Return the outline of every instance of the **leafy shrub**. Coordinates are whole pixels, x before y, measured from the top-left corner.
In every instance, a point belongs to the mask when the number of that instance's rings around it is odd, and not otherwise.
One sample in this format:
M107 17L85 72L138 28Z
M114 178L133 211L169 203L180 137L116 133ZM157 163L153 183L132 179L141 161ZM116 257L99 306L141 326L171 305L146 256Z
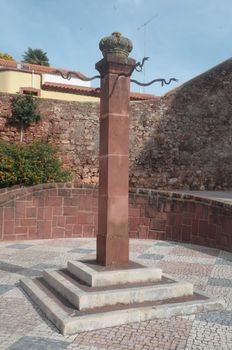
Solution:
M15 166L15 160L17 152L17 148L15 144L9 144L5 142L1 141L0 142L0 187L4 187L12 185L17 183L17 176Z
M31 123L36 122L40 119L40 115L37 111L37 101L32 95L28 94L24 95L18 94L12 100L12 115L10 119L10 123L15 123L21 125L22 123L24 127L28 127Z
M58 149L53 145L46 143L42 141L38 141L29 145L17 144L11 144L4 141L0 141L0 187L5 187L18 184L23 185L30 185L42 183L61 182L66 182L71 180L71 172L67 170L62 169L61 160L60 162Z

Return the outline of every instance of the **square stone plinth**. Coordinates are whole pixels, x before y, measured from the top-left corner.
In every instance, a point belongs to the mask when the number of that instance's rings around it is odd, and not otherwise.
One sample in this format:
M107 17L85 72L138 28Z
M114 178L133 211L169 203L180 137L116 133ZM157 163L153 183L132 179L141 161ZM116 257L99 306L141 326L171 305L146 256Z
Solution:
M90 261L72 261L68 262L68 270L74 275L92 287L109 286L120 284L132 283L153 282L160 280L162 275L162 270L158 268L152 267L145 267L141 265L134 262L130 261L127 267L118 269L113 267L107 267L99 265L95 260Z

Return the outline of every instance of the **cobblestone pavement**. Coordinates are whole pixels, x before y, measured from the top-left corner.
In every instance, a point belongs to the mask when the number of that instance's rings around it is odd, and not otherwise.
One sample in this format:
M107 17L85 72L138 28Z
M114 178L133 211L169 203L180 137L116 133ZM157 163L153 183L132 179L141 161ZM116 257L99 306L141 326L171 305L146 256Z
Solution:
M19 350L127 350L138 350L209 349L232 349L232 254L227 252L194 245L148 240L130 240L130 247L131 258L139 262L160 267L167 273L177 278L194 283L195 288L206 293L211 296L226 300L226 310L205 313L189 316L181 316L138 323L133 323L101 330L81 333L71 336L62 336L57 330L43 315L18 286L19 279L26 276L31 277L41 275L41 271L47 268L64 267L67 261L73 259L95 257L95 239L78 238L74 239L43 240L19 242L0 242L0 349Z

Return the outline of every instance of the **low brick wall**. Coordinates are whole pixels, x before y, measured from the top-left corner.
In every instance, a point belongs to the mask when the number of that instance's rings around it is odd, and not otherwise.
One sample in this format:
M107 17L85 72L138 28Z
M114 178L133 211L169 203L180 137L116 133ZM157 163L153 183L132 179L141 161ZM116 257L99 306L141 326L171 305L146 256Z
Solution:
M97 222L98 192L96 187L77 187L72 184L48 184L29 187L18 187L0 190L0 240L19 240L49 238L82 237L94 237L97 232ZM180 193L138 189L130 191L129 204L129 229L130 237L136 238L149 239L171 240L198 244L232 251L232 205Z
M46 184L29 187L16 188L0 190L0 236L2 240L15 240L72 237L93 236L96 234L97 220L97 205L98 207L97 189L91 188L77 188L70 184Z

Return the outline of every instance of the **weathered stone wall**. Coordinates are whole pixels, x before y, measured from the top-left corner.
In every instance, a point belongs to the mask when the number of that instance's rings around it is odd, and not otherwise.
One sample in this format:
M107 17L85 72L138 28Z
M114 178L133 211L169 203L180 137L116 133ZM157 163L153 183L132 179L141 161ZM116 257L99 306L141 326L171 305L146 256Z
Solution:
M0 190L0 240L20 240L49 238L82 237L86 236L91 237L97 235L98 205L98 192L96 188L86 187L79 188L73 184L47 184L28 187L5 189ZM232 251L232 205L227 204L183 194L150 190L132 190L129 195L129 234L131 238L170 240L203 245Z
M39 99L39 108L42 118L37 124L33 124L25 130L23 142L28 143L40 138L58 145L61 151L62 158L66 166L71 168L75 175L77 182L94 183L98 182L98 147L99 143L98 124L99 103L70 102L54 100ZM11 100L14 95L4 94L0 94L0 139L12 142L21 140L18 130L7 123L8 118L11 112Z
M131 164L132 182L141 187L179 189L207 189L211 190L232 188L232 154L231 150L232 142L232 58L209 71L183 85L179 88L169 93L157 101L138 103L134 104L132 110L133 117L132 122L132 137L136 135L137 139L131 140L132 150L131 157L135 155L134 149L138 151L140 142L140 149Z
M232 188L232 82L232 58L209 71L185 84L161 98L151 101L131 102L130 139L130 186L158 189L196 189L219 190ZM39 123L30 127L25 131L24 142L28 142L42 137L60 146L65 164L73 169L77 183L98 183L98 125L99 103L67 102L41 99L38 104L43 118ZM6 124L10 113L10 95L0 94L0 138L13 142L19 139L19 132L13 127Z

